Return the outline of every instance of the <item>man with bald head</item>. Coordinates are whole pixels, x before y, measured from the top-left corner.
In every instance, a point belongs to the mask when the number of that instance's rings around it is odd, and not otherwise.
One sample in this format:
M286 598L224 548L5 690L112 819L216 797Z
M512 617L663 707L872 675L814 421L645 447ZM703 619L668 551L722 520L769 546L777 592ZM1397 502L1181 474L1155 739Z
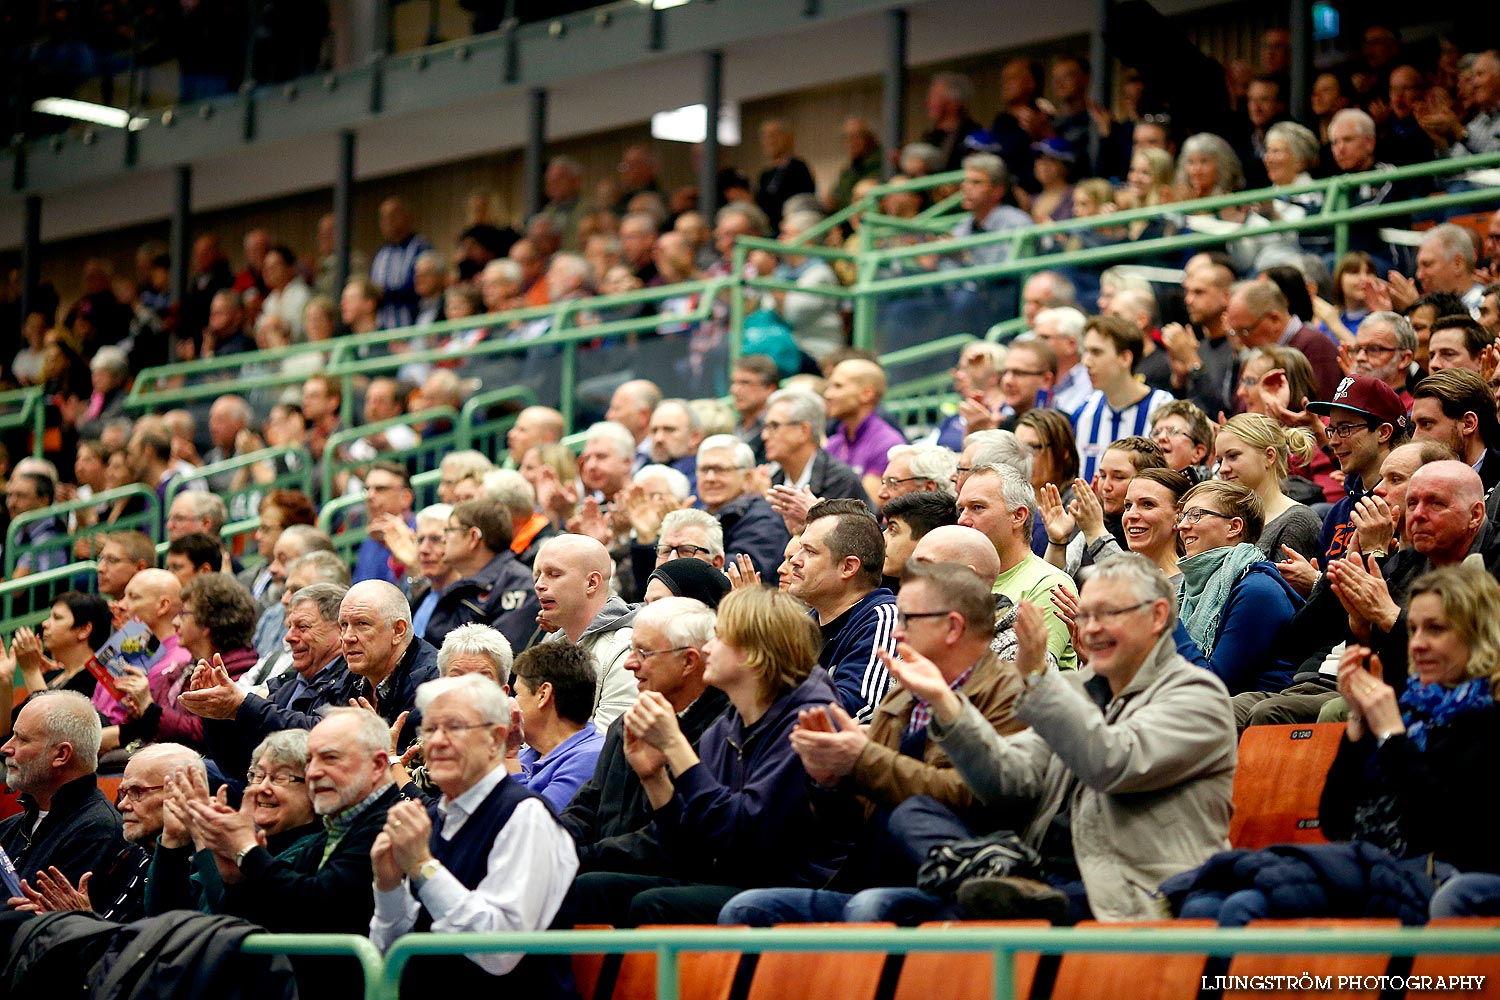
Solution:
M874 362L859 357L838 363L831 371L823 394L828 417L838 423L836 431L830 437L824 449L833 457L851 467L859 476L867 494L873 496L880 492L880 480L886 468L888 453L892 447L907 443L904 435L878 415L877 411L886 391L887 383L883 370Z
M182 608L180 580L173 574L163 569L149 568L136 573L126 586L123 599L110 607L117 619L140 619L161 645L152 672L180 667L190 661L191 655L179 644L175 620ZM127 705L116 700L104 685L96 685L92 700L112 732L105 733L106 750L114 749L118 744L117 726L127 720ZM122 684L146 688L147 674L132 667ZM141 657L142 663L151 658Z
M633 612L623 600L610 594L610 582L615 566L605 546L592 537L578 534L561 534L545 542L537 554L533 569L534 589L541 608L537 616L539 631L548 634L539 641L572 641L592 653L599 673L591 722L602 732L634 702L638 686L625 666L631 647Z
M413 632L410 603L397 587L383 581L371 580L354 584L345 595L340 606L338 622L344 660L350 674L351 688L348 698L366 700L387 723L393 725L404 712L410 715L400 737L399 750L403 750L416 737L418 720L415 708L417 687L438 677L437 648Z
M982 532L968 526L952 525L934 529L919 541L912 555L912 561L918 563L945 563L966 566L993 587L1001 572L1000 558L994 546ZM1003 595L995 594L996 623L990 649L1002 660L1014 659L1018 643L1015 628L1017 613L1014 603ZM1049 668L1056 669L1059 662L1051 651L1047 654Z
M507 433L506 439L508 454L505 468L519 469L527 451L536 446L560 441L566 431L566 423L561 413L550 407L537 405L524 408L517 416L515 422Z
M652 413L663 398L661 390L649 380L635 379L622 384L614 391L604 419L620 424L632 434L636 443L636 455L631 469L632 473L650 463L651 440L648 433Z
M1000 557L987 536L974 528L955 524L934 528L919 540L911 556L912 560L924 563L955 563L967 567L993 586L1001 571Z
M1380 655L1387 684L1404 688L1408 674L1406 608L1411 584L1427 571L1477 558L1493 576L1500 568L1500 536L1486 519L1484 488L1478 474L1462 460L1431 461L1417 469L1407 483L1404 504L1405 546L1377 564L1376 558L1348 558L1331 562L1307 601L1278 640L1305 661L1302 670L1294 676L1293 685L1276 695L1248 692L1233 697L1237 725L1282 724L1315 721L1323 704L1336 696L1336 659L1329 650L1341 641L1367 645Z
M75 886L87 872L103 871L125 846L119 816L99 790L95 779L101 736L100 720L92 704L81 693L65 690L34 692L24 703L16 719L11 737L0 748L6 764L6 783L20 794L24 812L0 821L0 842L20 877L34 882L37 874L54 867Z

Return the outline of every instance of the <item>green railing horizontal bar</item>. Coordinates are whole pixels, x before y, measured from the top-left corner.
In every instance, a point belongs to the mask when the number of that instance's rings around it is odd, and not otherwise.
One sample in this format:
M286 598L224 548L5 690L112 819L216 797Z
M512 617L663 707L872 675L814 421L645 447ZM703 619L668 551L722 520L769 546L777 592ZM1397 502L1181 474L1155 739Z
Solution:
M308 373L270 374L251 380L232 380L230 388L215 383L195 388L210 390L192 397L181 395L194 386L156 389L156 382L180 376L201 376L218 372L236 372L248 367L271 365L288 358L320 351L331 353L330 368L349 363L341 361L344 355L418 337L443 335L549 317L565 316L580 311L606 310L695 294L711 295L730 282L723 277L548 304L430 324L343 338L189 362L181 362L145 369L138 375L127 398L126 409L139 410L162 405L144 397L166 397L172 400L213 397L249 384L250 389L303 382ZM404 363L420 359L416 353L393 355ZM555 334L529 342L527 346L545 346ZM608 335L598 327L589 327L591 336ZM438 352L430 361L454 356Z
M1342 224L1362 222L1410 213L1437 206L1425 199L1340 210L1332 216L1324 215L1298 220L1284 220L1231 233L1184 233L1135 242L1125 242L1084 249L1063 254L1018 258L992 264L949 269L872 281L859 288L860 293L878 295L943 285L963 280L983 280L1028 273L1039 269L1129 261L1156 254L1225 243L1244 238L1335 227ZM1455 193L1444 197L1441 208L1500 200L1500 189ZM955 245L979 238L965 238L941 244L941 251L947 254ZM1001 233L983 237L990 242ZM928 245L926 253L935 252L934 246Z
M382 957L369 938L355 935L331 934L276 934L263 933L248 935L241 944L241 951L247 954L301 956L349 956L360 963L363 982L363 994L367 1000L372 1000L379 996L383 965Z
M1135 221L1149 221L1165 216L1216 212L1220 209L1289 198L1297 195L1357 188L1364 183L1381 183L1446 173L1462 174L1471 170L1500 165L1500 152L1456 160L1438 161L1401 168L1342 175L1307 184L1247 190L1209 197L1127 210L1101 215L956 238L942 243L942 252L948 253L1000 243L1020 237L1035 238L1097 228L1112 228ZM1466 203L1478 203L1491 198L1500 199L1500 188L1483 188L1476 191L1452 193L1398 203L1407 207L1391 214L1401 214L1455 204L1460 195L1476 195ZM1320 213L1282 223L1271 223L1296 229L1327 227L1346 220L1329 216L1360 209L1331 210L1329 198ZM874 249L868 253L881 263L938 252L929 245ZM1231 239L1285 231L1273 228L1257 227L1221 238ZM908 220L893 220L887 216L877 216L874 221L918 228ZM952 224L965 216L950 216ZM1051 261L1065 255L1049 255Z
M867 199L876 200L888 194L915 191L921 191L952 184L961 184L963 177L963 170L956 170L915 178L910 178L902 182L881 184L866 193Z
M760 953L771 951L926 951L935 952L991 949L1000 944L1009 950L1055 954L1070 952L1129 952L1159 954L1200 953L1214 955L1291 953L1298 954L1352 953L1410 955L1434 952L1453 954L1500 954L1500 932L1490 929L1404 927L1391 929L1144 928L1113 930L1106 928L918 928L864 929L779 927L766 929L646 929L457 934L408 934L395 941L387 952L387 970L395 956L497 952L523 952L531 954L619 954L652 951L664 946L678 950Z
M795 253L790 252L788 243L759 237L745 236L736 240L736 247L748 250L761 249L776 255L808 256L831 260L856 260L856 255L839 247L820 245L795 245Z

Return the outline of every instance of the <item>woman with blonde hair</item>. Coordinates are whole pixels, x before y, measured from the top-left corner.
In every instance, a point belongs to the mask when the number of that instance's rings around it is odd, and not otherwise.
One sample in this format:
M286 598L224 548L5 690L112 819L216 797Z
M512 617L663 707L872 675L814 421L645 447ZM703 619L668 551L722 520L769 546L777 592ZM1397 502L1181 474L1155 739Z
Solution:
M1126 186L1117 193L1116 200L1121 209L1152 207L1166 205L1175 200L1175 180L1176 166L1170 154L1162 149L1150 147L1133 151ZM1169 235L1176 227L1170 227L1164 218L1131 222L1127 231L1132 241Z
M1180 618L1184 631L1201 652L1205 666L1223 680L1231 695L1247 691L1279 692L1290 685L1294 666L1278 654L1278 634L1304 602L1256 545L1265 525L1262 502L1255 492L1238 483L1212 480L1196 485L1182 497L1176 526L1185 556L1177 561L1183 576L1179 597Z
M1243 360L1235 398L1245 412L1263 414L1285 427L1302 427L1313 435L1316 447L1310 460L1305 461L1295 452L1289 455L1289 473L1301 488L1296 493L1305 502L1339 502L1347 493L1341 479L1335 477L1338 467L1331 454L1325 426L1320 418L1306 410L1306 404L1318 398L1314 374L1305 356L1295 348L1273 345L1267 345L1247 351Z
M1324 784L1319 811L1320 827L1331 843L1299 846L1306 864L1333 877L1329 885L1386 886L1388 891L1280 892L1281 880L1266 877L1262 861L1283 862L1286 854L1232 858L1233 873L1216 859L1189 878L1179 916L1216 918L1224 926L1240 926L1256 918L1398 917L1408 924L1439 917L1494 915L1500 911L1500 858L1493 846L1500 809L1484 784L1500 751L1500 718L1495 701L1500 661L1500 590L1481 566L1448 566L1417 577L1409 591L1404 640L1393 634L1378 652L1352 643L1339 659L1338 686L1349 707L1344 736Z
M836 730L853 726L827 673L817 663L822 637L800 600L763 586L732 591L719 606L713 639L705 647L704 681L725 693L732 707L706 729L695 748L682 731L671 703L656 691L644 691L624 716L625 752L649 799L655 828L665 852L702 876L696 883L649 875L595 872L580 877L574 888L580 896L618 900L624 912L576 914L577 921L610 917L615 925L672 922L714 923L722 905L744 888L769 886L821 888L844 858L842 845L854 832L851 825L813 818L807 773L788 739L803 713Z
M1294 454L1301 463L1310 463L1316 450L1312 434L1300 428L1286 428L1263 414L1243 413L1230 418L1216 435L1215 446L1219 479L1242 484L1256 493L1261 502L1265 523L1258 545L1265 557L1274 560L1282 558L1282 545L1309 559L1320 554L1317 547L1322 528L1322 521L1311 509L1282 492L1281 484L1289 475L1289 461Z

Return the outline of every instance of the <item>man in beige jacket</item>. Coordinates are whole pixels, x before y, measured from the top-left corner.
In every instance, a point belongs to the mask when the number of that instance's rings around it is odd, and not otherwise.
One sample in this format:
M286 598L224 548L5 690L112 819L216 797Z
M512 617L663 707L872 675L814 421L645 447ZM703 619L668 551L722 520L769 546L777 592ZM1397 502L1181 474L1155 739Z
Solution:
M1040 610L1023 601L1018 616L1019 649L1015 665L1026 685L1015 716L1032 728L1012 736L1002 736L961 694L950 689L935 666L905 645L891 668L906 689L933 706L929 734L945 751L981 803L1018 811L1014 828L1046 856L1046 835L1065 810L1083 895L1076 884L1048 886L1022 879L978 879L965 884L957 896L966 916L1020 916L1042 913L1061 919L1059 893L1066 896L1068 920L1091 915L1105 921L1144 920L1168 915L1157 888L1170 876L1197 866L1227 846L1237 742L1227 690L1214 675L1176 655L1173 633L1177 615L1172 589L1158 570L1138 554L1123 554L1101 561L1082 592L1075 621L1088 667L1072 677L1045 670L1046 632Z

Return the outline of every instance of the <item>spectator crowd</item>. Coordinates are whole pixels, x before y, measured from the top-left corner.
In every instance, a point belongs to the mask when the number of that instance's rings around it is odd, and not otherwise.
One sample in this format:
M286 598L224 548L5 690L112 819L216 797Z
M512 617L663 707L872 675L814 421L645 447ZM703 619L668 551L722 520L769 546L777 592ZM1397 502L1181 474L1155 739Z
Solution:
M477 204L455 259L434 251L398 198L380 205L383 244L344 290L329 288L331 240L304 256L254 230L237 273L210 237L197 241L189 299L167 302L160 248L143 248L136 282L89 264L85 294L57 325L55 300L28 314L12 377L46 387L49 458L14 461L6 485L13 577L89 561L60 593L33 591L41 631L19 629L0 658L0 752L21 813L0 822L0 843L24 881L10 907L35 913L87 909L121 922L182 908L241 917L274 931L361 933L383 949L406 931L501 932L575 926L1040 917L1059 923L1210 917L1231 926L1261 917L1495 915L1500 885L1488 798L1465 786L1500 742L1500 345L1500 212L1457 221L1412 215L1414 248L1357 228L1337 261L1316 231L1255 235L1262 222L1306 217L1305 179L1499 149L1500 62L1491 50L1413 66L1390 29L1372 25L1355 67L1318 77L1307 125L1287 119L1283 35L1267 33L1261 73L1223 73L1219 131L1186 131L1138 90L1122 120L1087 103L1088 66L1070 55L1052 61L1048 102L1030 62L1006 64L1002 114L982 128L964 79L941 74L929 92L930 133L898 154L908 175L962 169L960 238L1137 206L1160 208L1147 224L1074 231L1056 249L1161 237L1203 225L1173 203L1262 186L1267 200L1215 213L1234 228L1223 250L1170 253L1171 283L1128 268L1038 270L1022 282L956 280L884 305L880 323L917 341L1021 317L1019 337L973 339L953 357L951 412L927 428L897 418L879 354L850 347L835 299L806 291L753 292L741 352L728 361L729 310L664 305L654 340L678 359L654 378L615 377L572 448L563 412L539 403L515 411L502 449L449 451L427 469L409 456L445 427L386 421L472 393L464 356L485 340L536 340L535 319L434 335L430 323L636 288L732 274L734 240L779 231L785 252L750 254L750 271L810 288L842 278L790 242L874 182L886 159L863 122L846 123L850 164L822 201L785 122L762 128L763 173L720 177L728 202L709 226L683 192L661 193L649 150L635 146L592 195L574 162L548 165L546 210L510 232ZM122 394L145 366L209 357L343 336L414 360L359 384L363 422L344 425L346 382L307 366L273 400L229 391L211 401L202 440L191 409L128 417ZM1228 850L1237 740L1247 727L1288 722L1344 726L1319 813L1330 842L1281 853ZM552 957L478 953L413 959L404 981L570 994L568 963ZM336 472L334 497L285 487L278 460L220 464L271 445ZM344 959L296 958L301 988L335 997L358 992ZM902 266L938 269L1003 261L1003 242L975 243L959 258L936 240ZM131 482L157 494L162 518L140 530L141 500L88 501ZM512 372L519 380L556 362L538 347ZM881 205L892 216L922 209L909 189ZM1421 197L1389 184L1358 203ZM1341 879L1383 885L1381 893L1330 891ZM115 805L96 776L123 768ZM256 518L252 547L223 529ZM341 496L350 516L319 518Z

